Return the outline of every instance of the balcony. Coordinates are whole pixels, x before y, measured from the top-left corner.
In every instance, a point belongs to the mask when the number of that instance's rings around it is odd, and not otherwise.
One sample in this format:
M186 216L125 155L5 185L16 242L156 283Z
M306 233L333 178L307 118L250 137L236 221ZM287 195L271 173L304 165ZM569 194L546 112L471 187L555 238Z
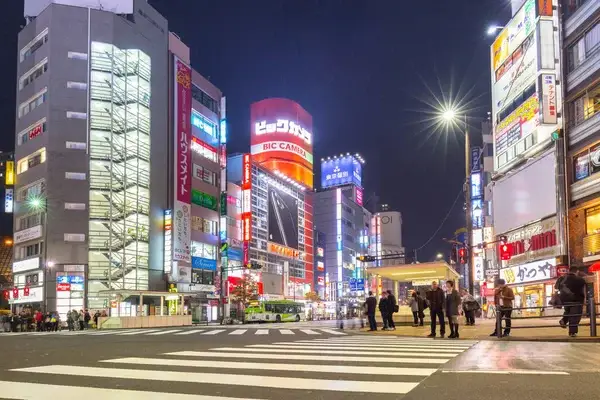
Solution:
M583 262L589 262L593 261L600 260L600 233L594 233L583 237Z
M574 10L566 9L566 17L564 33L566 40L570 36L577 33L580 27L590 18L596 14L600 9L600 2L593 0L579 0L575 2Z
M588 112L584 115L578 116L574 116L568 125L568 134L569 146L572 146L599 132L600 130L600 112Z
M600 68L600 47L597 47L594 51L587 55L585 61L584 61L574 69L567 73L567 92L570 92L574 90L580 85L593 76ZM595 2L593 1L589 3L595 3L600 4L600 2Z

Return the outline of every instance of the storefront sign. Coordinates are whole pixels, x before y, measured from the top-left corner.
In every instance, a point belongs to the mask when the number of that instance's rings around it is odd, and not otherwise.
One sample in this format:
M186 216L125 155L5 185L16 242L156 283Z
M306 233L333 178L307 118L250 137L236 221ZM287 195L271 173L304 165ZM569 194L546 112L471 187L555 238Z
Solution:
M545 124L557 124L556 82L556 78L554 74L541 74L542 90L542 122Z
M217 264L216 260L209 259L201 257L192 257L192 268L197 269L209 270L216 271Z
M506 236L508 242L512 247L512 255L511 259L508 263L512 265L521 264L525 261L533 260L543 258L558 256L559 248L557 241L556 228L556 217L552 217L547 219L528 225L521 229L509 232Z
M485 280L484 271L484 258L479 256L475 256L474 258L473 256L473 278L474 282L481 282Z
M38 257L37 257L25 260L16 262L13 263L12 270L13 274L35 269L40 268L40 258Z
M268 252L277 254L292 258L298 258L300 257L300 253L298 250L277 244L276 243L268 242Z
M37 226L16 232L14 234L14 244L16 244L39 238L42 236L42 225L37 225Z
M71 289L71 285L68 283L57 283L56 288L56 290L60 292L61 291L70 291Z
M520 284L538 281L542 281L552 279L556 277L556 259L554 258L543 260L506 268L500 270L500 278L505 280L507 284Z
M29 292L27 296L25 294L26 290L23 288L18 289L18 295L15 299L14 290L9 290L9 303L13 304L34 303L43 301L43 287L28 287Z

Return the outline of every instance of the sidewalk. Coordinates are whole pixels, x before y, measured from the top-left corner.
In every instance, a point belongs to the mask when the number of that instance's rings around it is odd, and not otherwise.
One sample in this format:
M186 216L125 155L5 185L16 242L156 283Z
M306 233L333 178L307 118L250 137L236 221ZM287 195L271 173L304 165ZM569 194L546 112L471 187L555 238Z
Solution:
M511 340L534 341L555 341L600 342L600 337L590 337L590 326L580 326L579 329L578 337L571 339L568 335L568 330L558 326L558 317L554 317L546 319L517 319L513 320L513 328L509 337L500 339L488 336L494 331L495 325L495 320L489 319L476 319L476 326L468 326L464 325L464 318L460 317L460 321L463 325L459 326L460 339L477 340ZM405 325L397 324L395 331L381 331L381 321L378 320L378 331L374 332L369 332L368 327L358 330L363 334L382 336L392 336L425 337L430 334L430 326L427 320L424 327L414 327ZM352 321L345 321L346 329L352 329ZM589 324L589 319L582 319L581 324ZM446 324L446 336L450 334L448 326ZM437 331L439 338L439 325Z

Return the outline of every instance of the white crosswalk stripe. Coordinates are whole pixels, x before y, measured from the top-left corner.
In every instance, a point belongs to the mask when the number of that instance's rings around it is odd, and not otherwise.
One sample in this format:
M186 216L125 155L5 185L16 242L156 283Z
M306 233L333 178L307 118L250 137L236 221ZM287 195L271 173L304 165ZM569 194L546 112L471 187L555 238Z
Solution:
M204 332L204 330L196 329L190 329L182 332L176 333L174 334L177 335L189 335L196 334L202 332Z
M44 365L13 369L9 373L25 377L40 375L52 375L52 384L0 381L2 396L10 398L44 398L54 396L74 400L86 395L90 400L104 398L120 400L164 399L169 400L233 400L231 393L240 393L236 387L249 388L243 393L247 396L236 400L256 400L260 397L271 399L283 398L293 389L301 398L328 398L328 393L341 392L346 399L358 399L372 394L383 394L399 400L453 358L470 348L476 342L440 342L418 339L400 340L400 346L407 345L399 348L397 341L364 336L354 338L370 343L373 347L364 348L349 340L340 347L331 347L341 341L334 335L329 338L232 347L217 347L199 351L192 350L172 352L152 357L130 357L101 360L91 365ZM196 394L165 393L151 391L150 386L139 392L140 381L161 382L161 389L177 392L182 383L198 384ZM106 388L86 387L87 379L94 385L98 378L111 383ZM235 329L229 334L242 335L247 329Z
M229 335L242 335L247 332L247 329L238 329L229 333Z
M258 335L267 335L269 334L269 330L267 329L260 329L256 330L255 334Z

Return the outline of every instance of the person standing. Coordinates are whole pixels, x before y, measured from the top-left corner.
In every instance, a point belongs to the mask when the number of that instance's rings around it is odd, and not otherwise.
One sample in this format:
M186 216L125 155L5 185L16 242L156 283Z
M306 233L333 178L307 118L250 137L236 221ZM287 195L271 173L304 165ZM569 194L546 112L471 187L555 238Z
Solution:
M445 300L444 292L438 285L438 281L432 281L432 289L426 294L429 304L431 320L431 333L427 336L435 339L436 335L436 320L439 319L440 329L440 335L443 339L445 335L444 302Z
M413 317L413 327L415 327L419 326L419 299L416 291L414 291L411 296L410 300L409 301L409 306L411 310Z
M578 267L571 267L568 274L558 280L556 284L556 289L558 289L561 302L563 304L564 312L563 317L559 322L562 328L566 328L568 324L570 337L576 337L578 332L578 328L582 317L585 300L586 283L584 279L578 275Z
M396 330L394 321L393 320L393 314L399 311L399 306L396 299L391 290L387 290L388 295L387 298L389 304L388 321L388 328L391 330Z
M388 323L389 303L387 299L387 292L384 291L379 301L379 305L378 307L381 314L381 316L383 323L383 330L387 331L389 328Z
M449 336L450 339L459 338L459 325L458 321L459 311L459 307L461 302L461 298L459 293L455 288L455 284L453 280L447 280L446 283L446 295L445 308L449 323L451 333Z
M515 296L513 290L507 286L504 279L497 279L495 282L494 299L496 307L496 312L499 317L505 321L505 326L503 336L509 336L511 329L511 319L513 303ZM497 327L490 336L498 336Z
M366 299L365 304L366 313L368 318L369 326L369 331L376 331L377 327L375 319L375 314L377 303L377 301L372 291L369 291L369 297Z
M467 326L471 325L475 325L475 313L478 308L479 310L479 305L475 299L466 289L461 290L462 294L461 298L462 302L462 306L466 321Z

